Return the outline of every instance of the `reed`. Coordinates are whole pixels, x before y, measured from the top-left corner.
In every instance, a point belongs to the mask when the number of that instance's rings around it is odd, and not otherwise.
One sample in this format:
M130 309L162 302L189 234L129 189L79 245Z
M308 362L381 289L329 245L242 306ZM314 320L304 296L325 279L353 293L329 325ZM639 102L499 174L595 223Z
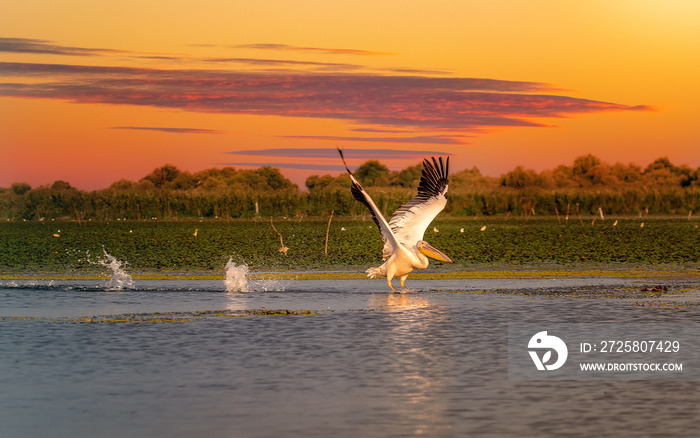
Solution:
M328 240L330 229L331 222L333 217L334 211L331 211L326 232L326 236L324 250L324 254L327 258L328 254Z
M270 219L270 223L274 231L278 234L280 241L280 246L281 246L278 250L278 252L280 252L287 256L287 251L290 249L284 245L283 238L282 234L275 228L272 217Z

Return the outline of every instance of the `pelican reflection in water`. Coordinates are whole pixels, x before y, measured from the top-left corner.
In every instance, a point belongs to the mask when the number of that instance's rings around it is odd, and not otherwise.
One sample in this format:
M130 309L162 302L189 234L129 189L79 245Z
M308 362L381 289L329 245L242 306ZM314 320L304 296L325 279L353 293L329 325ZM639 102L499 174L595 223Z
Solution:
M355 199L361 202L370 210L373 219L379 228L384 245L383 252L384 264L377 268L371 268L366 271L370 278L386 277L388 285L394 292L398 292L391 283L393 277L399 277L402 290L406 292L405 279L415 269L426 269L430 263L428 257L445 262L453 262L450 258L423 240L424 234L429 225L444 208L447 201L446 195L448 187L449 156L444 163L441 156L437 161L433 156L432 161L424 159L422 175L419 183L418 194L411 200L404 204L395 211L388 223L370 196L363 188L349 169L344 159L342 150L337 148L352 182L351 191Z

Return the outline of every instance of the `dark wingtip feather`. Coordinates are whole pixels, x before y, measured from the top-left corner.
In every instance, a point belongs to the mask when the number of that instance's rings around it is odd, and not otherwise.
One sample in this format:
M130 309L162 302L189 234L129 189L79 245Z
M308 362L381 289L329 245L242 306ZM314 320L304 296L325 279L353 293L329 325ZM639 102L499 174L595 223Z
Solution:
M424 166L418 188L418 193L414 198L402 205L393 213L391 223L393 232L397 232L398 229L394 223L395 218L403 214L407 214L415 206L425 202L431 198L436 197L445 196L448 183L449 173L449 157L444 161L440 158L431 157L431 160L423 159L423 166Z
M345 167L347 171L350 175L352 175L351 171L350 171L346 162L344 156L343 152L339 146L337 146L337 149L339 153Z
M449 173L449 157L444 162L441 156L440 158L431 157L431 160L424 159L424 167L418 190L418 195L425 198L439 194L448 183Z

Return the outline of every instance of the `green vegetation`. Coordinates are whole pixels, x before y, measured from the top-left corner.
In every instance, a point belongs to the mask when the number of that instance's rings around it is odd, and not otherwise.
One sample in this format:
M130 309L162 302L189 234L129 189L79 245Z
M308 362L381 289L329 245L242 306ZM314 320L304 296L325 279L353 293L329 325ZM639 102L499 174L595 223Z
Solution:
M131 272L221 272L229 257L256 270L340 269L349 266L364 267L380 263L382 243L365 207L350 196L348 176L310 176L302 192L276 169L263 167L256 170L210 169L191 174L166 164L137 182L122 180L101 191L80 191L64 181L35 188L20 182L0 191L0 272L102 272L104 268L93 263L103 257L103 248L119 260L127 261ZM476 167L451 174L448 207L434 223L440 232L427 231L426 239L449 255L456 263L439 267L443 270L460 270L483 263L556 263L697 264L700 257L700 233L693 213L700 204L700 170L676 166L663 157L643 169L633 165L606 164L590 154L576 159L572 165L539 172L519 167L499 178L483 176ZM369 161L354 172L387 216L415 194L422 168L420 164L393 173L378 161ZM329 234L328 257L323 254L330 211L335 213ZM288 251L280 252L280 240L267 218L272 217ZM657 219L648 214L682 214L682 219ZM609 219L611 215L628 215L617 222Z
M112 221L118 219L134 220L200 218L252 218L258 216L325 217L333 211L340 216L357 216L367 214L364 206L353 199L350 193L348 176L313 175L306 180L306 191L301 191L275 168L263 167L256 170L210 169L194 173L182 171L171 165L164 165L137 182L121 180L102 190L82 191L63 181L35 188L20 182L0 190L0 220L70 219L85 222L89 220ZM525 216L533 214L570 216L595 215L600 209L606 214L626 215L655 214L688 215L700 208L700 169L673 165L666 157L656 160L644 169L634 165L607 164L591 154L576 159L571 166L562 165L539 173L519 167L500 177L483 176L477 168L463 170L450 175L449 202L443 215L450 216L504 215ZM377 205L388 215L414 195L422 168L420 164L393 173L377 161L368 161L354 172L373 197Z
M275 226L289 249L286 256L279 251L280 239L266 219L211 220L76 222L52 221L0 222L0 273L69 272L104 272L104 267L91 263L103 256L103 249L120 260L128 262L127 272L222 272L230 256L238 264L245 262L255 271L327 269L360 269L380 264L382 243L372 220L334 218L331 224L327 257L324 253L327 219L291 219L275 218ZM487 219L459 218L438 218L433 225L440 231L435 233L431 226L424 238L450 256L456 264L432 263L440 271L473 269L483 264L575 264L580 263L627 264L663 264L696 266L700 258L700 231L697 220L638 218L595 220L540 218L515 218L511 216Z

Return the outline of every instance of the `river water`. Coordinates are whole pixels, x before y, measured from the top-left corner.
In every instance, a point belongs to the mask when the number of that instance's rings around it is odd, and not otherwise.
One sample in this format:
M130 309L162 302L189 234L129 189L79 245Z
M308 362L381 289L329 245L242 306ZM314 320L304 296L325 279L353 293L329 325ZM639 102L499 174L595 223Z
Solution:
M601 278L570 278L566 279L408 280L414 291L405 295L389 294L382 280L265 280L250 282L246 293L227 293L221 280L135 281L125 288L94 281L2 280L0 286L0 437L393 437L416 436L440 437L617 436L698 436L700 421L700 381L508 381L507 346L508 323L573 322L700 322L698 307L663 308L634 306L628 299L551 298L551 291L583 289L594 292L673 280ZM286 315L242 312L254 309L312 311ZM171 318L160 318L165 312L174 312Z

